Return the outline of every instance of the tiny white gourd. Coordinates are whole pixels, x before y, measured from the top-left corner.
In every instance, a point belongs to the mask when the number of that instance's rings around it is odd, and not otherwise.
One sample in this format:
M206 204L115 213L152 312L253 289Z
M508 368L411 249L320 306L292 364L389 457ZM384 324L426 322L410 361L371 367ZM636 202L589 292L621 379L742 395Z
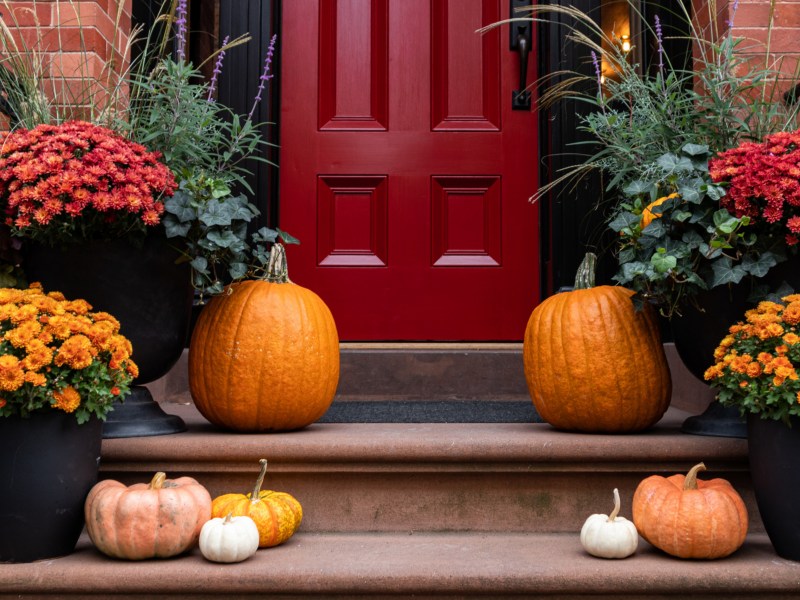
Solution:
M199 540L199 547L202 554L206 559L214 562L227 563L241 562L254 555L258 549L259 541L258 527L250 516L233 516L229 514L224 518L213 518L206 522L201 529Z
M625 558L631 555L636 551L638 544L638 531L633 523L623 517L617 516L621 505L618 489L614 488L613 492L614 496L614 509L611 515L597 514L592 515L585 521L580 534L581 543L586 551L591 555L602 558Z

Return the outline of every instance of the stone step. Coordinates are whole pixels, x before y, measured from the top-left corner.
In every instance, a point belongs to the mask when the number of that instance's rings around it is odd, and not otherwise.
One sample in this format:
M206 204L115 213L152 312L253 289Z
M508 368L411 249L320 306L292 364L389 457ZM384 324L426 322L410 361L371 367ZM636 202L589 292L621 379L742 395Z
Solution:
M672 558L641 540L637 553L621 562L593 558L583 551L577 534L538 533L532 530L516 533L422 533L411 531L392 533L313 533L300 531L283 546L262 550L243 563L223 565L206 562L196 549L187 555L171 559L130 562L110 559L100 554L84 536L76 552L66 557L27 564L0 565L0 599L104 598L113 599L148 598L195 599L268 597L277 599L294 598L542 598L555 599L578 598L724 598L728 600L751 598L787 599L800 597L800 564L778 558L764 534L750 534L743 547L728 558L711 561L691 561Z
M334 402L415 401L465 401L490 398L493 402L530 400L524 375L521 343L341 343L340 381ZM672 342L663 345L671 370L673 384L672 405L695 414L702 413L714 397L709 387L695 378L682 363ZM163 402L189 402L187 350L172 370L165 377L148 385L156 399Z
M214 496L228 492L250 492L262 457L270 461L265 488L289 492L298 498L305 510L303 530L310 533L399 532L526 532L551 533L577 531L589 514L611 511L613 488L619 488L623 501L623 515L630 515L630 503L637 483L651 474L684 473L701 460L709 467L708 477L725 477L738 489L750 507L753 532L763 530L755 506L747 463L747 440L681 434L678 428L688 413L674 408L649 432L627 435L564 434L543 423L440 423L314 424L298 432L274 434L239 434L219 430L204 420L191 404L163 406L186 421L190 431L175 435L107 440L103 441L101 476L129 483L149 481L155 471L164 471L170 476L195 476Z

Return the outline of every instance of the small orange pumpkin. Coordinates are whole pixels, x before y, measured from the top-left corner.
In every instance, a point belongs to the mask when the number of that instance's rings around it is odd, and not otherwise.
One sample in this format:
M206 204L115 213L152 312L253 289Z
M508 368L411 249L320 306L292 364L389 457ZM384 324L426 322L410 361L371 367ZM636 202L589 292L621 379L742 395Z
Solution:
M339 377L339 340L334 320L326 304L314 292L288 281L285 252L281 243L272 247L266 280L249 280L231 285L225 294L214 297L200 314L190 342L188 367L190 393L199 412L213 424L240 431L257 432L295 430L315 422L326 412L333 400Z
M589 252L579 268L573 291L561 292L546 299L534 309L528 322L523 345L524 370L533 404L543 420L560 429L589 432L629 432L643 430L655 424L668 408L671 396L671 378L654 311L647 305L640 311L635 310L631 297L635 292L619 286L594 286L595 256Z
M263 548L276 546L288 540L299 528L303 515L302 506L294 497L287 493L261 489L267 468L267 459L260 459L261 470L252 493L246 495L234 493L226 494L215 498L212 503L212 517L217 518L229 515L238 516L248 516L255 522L259 532L259 548Z
M98 483L90 490L85 505L86 528L92 542L103 553L116 558L135 560L170 557L184 552L196 544L202 527L211 517L211 498L209 492L193 478L185 477L169 480L163 472L157 472L149 484L141 483L128 486L113 480L105 480Z
M743 545L748 529L748 516L746 507L741 497L727 480L719 478L703 481L697 479L697 472L707 469L702 462L690 469L687 475L677 474L666 478L656 475L650 476L640 483L634 494L632 510L634 524L643 538L654 546L671 555L682 558L711 559L728 556Z

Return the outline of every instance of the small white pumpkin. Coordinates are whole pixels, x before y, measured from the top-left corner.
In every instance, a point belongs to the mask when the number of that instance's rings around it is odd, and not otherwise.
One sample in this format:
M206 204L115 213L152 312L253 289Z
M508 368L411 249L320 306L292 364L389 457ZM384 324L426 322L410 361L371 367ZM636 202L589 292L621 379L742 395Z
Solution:
M618 489L614 488L613 492L614 496L614 509L611 515L597 514L592 515L585 521L580 534L580 540L585 550L591 555L602 558L625 558L631 555L636 551L638 544L638 532L634 524L623 517L617 516L621 505Z
M213 518L206 522L202 527L199 538L199 547L202 554L209 561L224 563L232 563L244 561L256 553L259 543L259 533L255 522L248 516L233 516L229 514L224 518Z

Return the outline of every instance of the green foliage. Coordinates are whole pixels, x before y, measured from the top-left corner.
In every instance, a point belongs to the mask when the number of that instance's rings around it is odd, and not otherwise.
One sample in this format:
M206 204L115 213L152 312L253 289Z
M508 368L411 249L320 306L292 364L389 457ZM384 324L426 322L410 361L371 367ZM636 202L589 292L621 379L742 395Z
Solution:
M567 100L589 108L579 127L591 135L592 143L581 146L589 151L581 161L540 188L531 200L542 198L552 189L597 170L606 176L604 203L610 203L608 226L618 234L616 251L619 268L614 280L637 291L636 301L654 303L668 317L678 313L701 290L737 282L747 277L760 277L784 258L785 244L768 224L732 215L719 207L726 188L713 183L708 172L708 160L718 152L776 131L797 129L798 106L784 104L781 92L788 84L779 63L757 64L745 42L727 33L719 37L715 32L724 30L708 2L710 26L702 30L680 2L662 9L681 11L695 54L688 68L672 62L665 52L659 23L644 23L645 31L634 43L644 46L655 40L657 52L652 66L635 63L636 50L624 53L620 38L606 32L590 16L571 6L538 5L526 8L524 20L570 22L569 41L584 49L594 63L596 77L572 72L551 73L538 82L541 89L541 106L547 108ZM657 218L642 229L642 214L652 202L677 192L678 196L652 209ZM631 11L636 15L638 3L629 1ZM769 46L755 50L769 57ZM771 20L776 0L771 0Z
M281 239L285 243L300 243L294 237L280 230L263 227L248 235L248 226L258 214L256 207L250 203L244 195L234 195L222 181L202 179L185 180L178 191L165 204L165 214L163 221L167 237L184 239L186 244L185 254L191 259L194 287L206 294L222 293L226 281L264 277L269 255L269 245Z

